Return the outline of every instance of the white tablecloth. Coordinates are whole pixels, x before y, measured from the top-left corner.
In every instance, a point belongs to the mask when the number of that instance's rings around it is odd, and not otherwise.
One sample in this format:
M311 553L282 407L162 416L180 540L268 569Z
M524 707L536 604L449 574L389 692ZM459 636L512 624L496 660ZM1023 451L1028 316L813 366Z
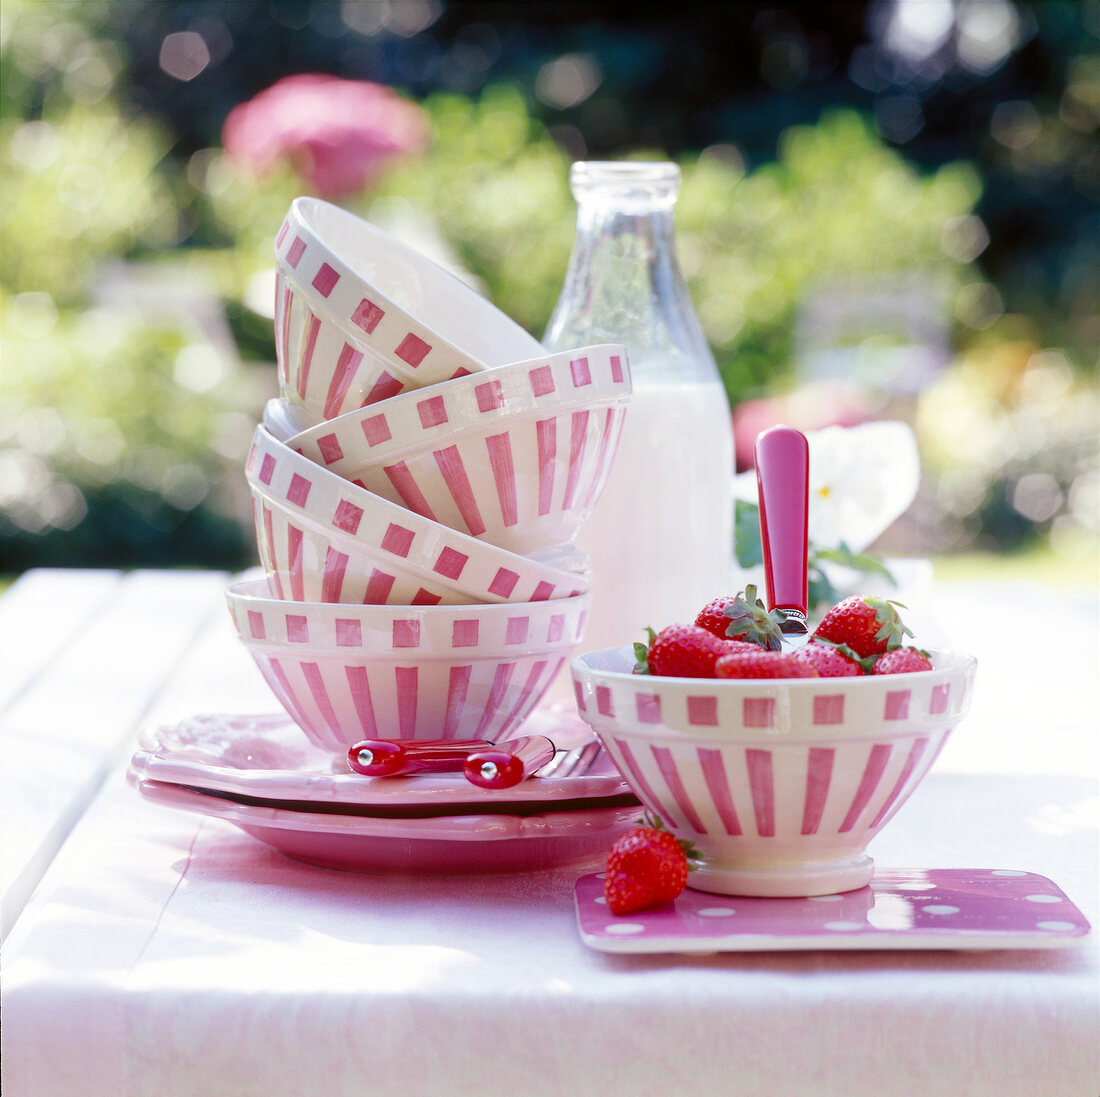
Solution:
M10 925L2 950L3 1082L5 1097L315 1095L698 1095L1095 1097L1100 1088L1097 933L1069 948L1045 951L730 953L705 956L614 956L589 949L578 935L572 899L577 870L469 877L406 878L337 872L295 863L223 822L169 810L143 801L124 779L135 729L201 712L272 711L275 705L234 636L220 599L225 576L83 576L108 588L43 635L49 659L16 648L20 680L0 688L6 834L13 803L27 816L4 878ZM1024 590L968 585L936 593L943 631L980 656L974 707L930 776L869 849L881 866L1027 869L1051 877L1098 924L1096 793L1096 600L1090 591L1056 599L1074 647L1018 671L1006 624ZM67 579L71 598L81 576L37 573L0 599L0 626L41 618ZM160 597L175 598L174 626L154 606ZM973 620L985 630L963 643Z

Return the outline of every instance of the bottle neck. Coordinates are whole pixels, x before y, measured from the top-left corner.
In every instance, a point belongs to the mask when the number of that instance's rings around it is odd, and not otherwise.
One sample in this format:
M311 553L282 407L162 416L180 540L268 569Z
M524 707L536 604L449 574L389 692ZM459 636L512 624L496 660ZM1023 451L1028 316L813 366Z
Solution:
M574 165L573 186L578 202L576 236L563 290L543 342L555 349L617 341L626 345L634 378L659 373L663 379L717 380L717 370L693 308L677 258L673 210L680 176L674 165L585 165ZM601 174L600 169L657 169L664 174L659 179L625 178L614 170Z

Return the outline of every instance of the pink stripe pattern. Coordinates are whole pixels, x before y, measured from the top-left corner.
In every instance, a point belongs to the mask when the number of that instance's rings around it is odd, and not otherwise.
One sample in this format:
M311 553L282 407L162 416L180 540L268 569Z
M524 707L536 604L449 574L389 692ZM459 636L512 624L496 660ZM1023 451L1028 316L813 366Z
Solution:
M487 530L477 505L476 498L457 446L452 445L444 449L435 451L434 457L454 501L470 534L478 537Z
M688 796L679 772L668 748L653 746L652 752L659 770L677 805L692 828L697 833L704 835L707 831Z
M890 756L892 749L891 744L875 744L871 750L854 798L839 829L840 833L845 833L851 830L874 794Z
M772 755L770 751L750 748L746 750L745 757L756 824L757 833L763 837L773 837L775 833L775 800Z
M705 782L715 808L727 834L734 836L743 834L742 828L731 793L730 786L721 751L713 748L698 748L697 754L702 770Z
M506 527L514 526L518 521L518 509L515 471L510 439L507 433L488 436L485 440L503 522Z

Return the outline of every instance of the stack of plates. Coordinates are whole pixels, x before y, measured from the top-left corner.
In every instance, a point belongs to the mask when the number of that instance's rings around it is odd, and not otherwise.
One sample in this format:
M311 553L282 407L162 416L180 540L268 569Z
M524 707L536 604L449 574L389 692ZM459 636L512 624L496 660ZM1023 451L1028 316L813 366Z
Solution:
M599 754L590 768L566 777L534 776L509 789L489 790L472 785L461 773L369 778L351 772L344 759L311 743L299 726L284 714L243 715L198 715L147 734L131 760L130 779L147 799L167 806L227 820L254 837L296 859L327 867L368 872L455 873L510 871L593 864L603 859L615 837L639 816L640 804L607 755ZM586 741L591 733L576 714L545 705L530 716L519 733L545 735L559 745Z

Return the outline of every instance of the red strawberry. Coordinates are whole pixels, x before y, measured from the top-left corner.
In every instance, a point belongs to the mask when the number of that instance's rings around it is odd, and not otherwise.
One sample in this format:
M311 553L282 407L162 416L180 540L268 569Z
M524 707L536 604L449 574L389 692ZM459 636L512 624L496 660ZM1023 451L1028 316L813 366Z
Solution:
M880 655L875 659L871 669L871 674L890 674L927 671L932 669L932 662L925 651L911 647L900 647Z
M635 672L661 676L713 678L715 661L726 653L728 643L707 630L694 625L677 625L668 626L655 634L649 629L649 645L635 644L636 665Z
M900 646L904 635L912 636L911 631L902 623L896 608L900 604L867 595L854 595L844 599L828 610L812 634L812 639L824 639L840 645L846 645L860 658L878 654Z
M625 914L671 902L684 890L695 853L690 843L679 840L664 828L661 819L646 819L620 836L613 845L606 863L604 894L610 910L617 915Z
M773 651L780 651L782 643L781 626L785 619L783 614L776 610L769 611L757 595L757 588L750 584L723 611L729 622L725 635L730 638L743 640Z
M819 677L818 673L812 666L789 653L758 649L754 651L739 652L723 656L716 663L715 676L719 678L796 678Z
M820 677L832 677L860 675L864 673L864 669L859 660L850 649L843 646L835 646L828 643L811 641L792 654L794 658L814 668Z
M721 638L726 638L731 619L725 613L726 608L735 604L739 597L735 595L725 595L714 599L710 602L700 611L695 620L695 625L706 629Z

